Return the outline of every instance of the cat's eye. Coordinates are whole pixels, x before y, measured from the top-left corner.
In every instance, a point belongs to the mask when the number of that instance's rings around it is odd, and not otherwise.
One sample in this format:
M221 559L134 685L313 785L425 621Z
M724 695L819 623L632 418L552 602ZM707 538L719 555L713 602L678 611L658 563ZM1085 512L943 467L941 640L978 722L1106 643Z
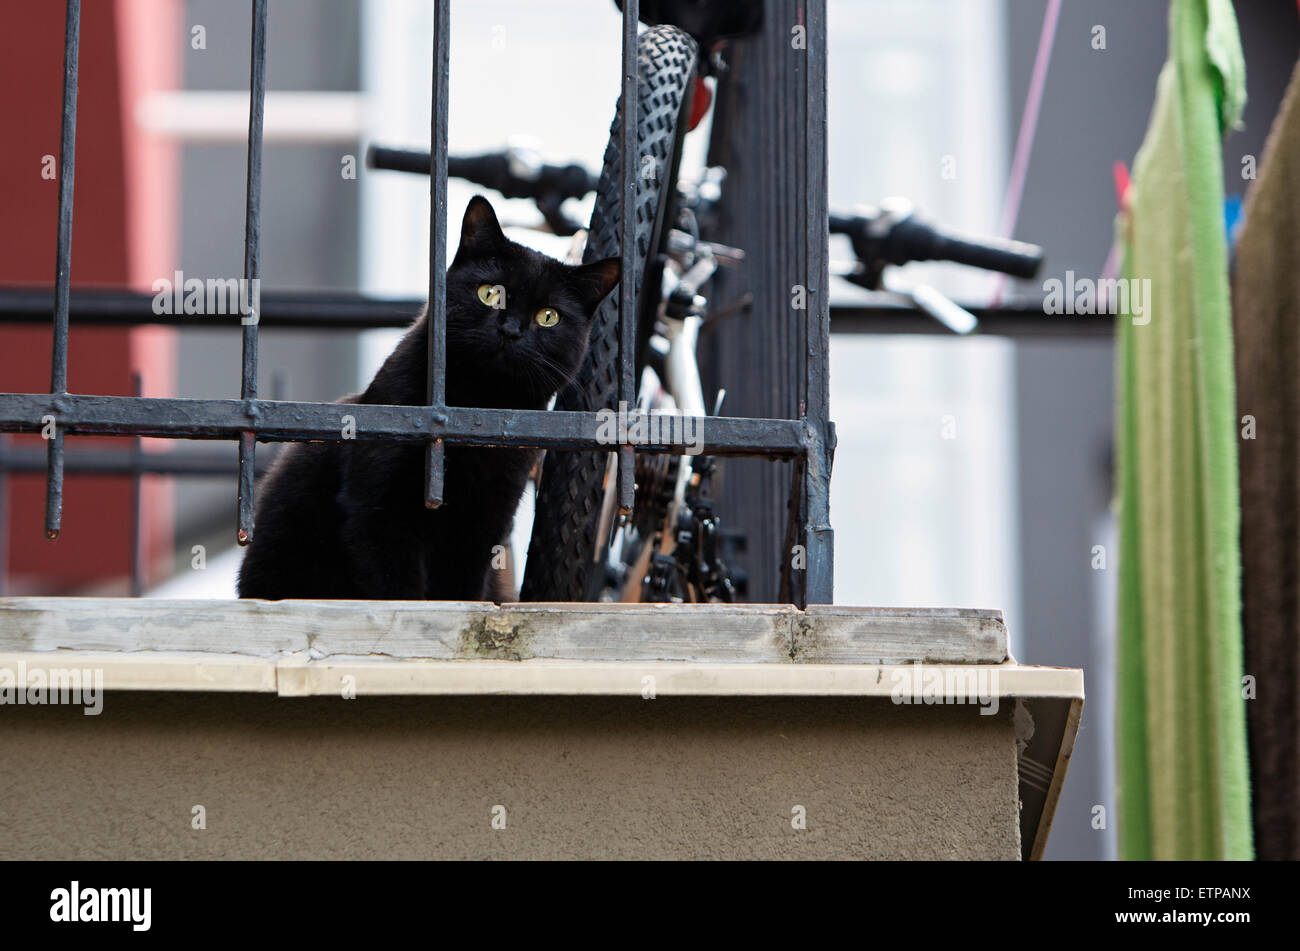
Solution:
M538 324L543 327L550 327L554 326L559 322L560 316L557 310L548 307L540 310L535 314L535 319Z
M502 304L504 296L504 288L500 285L482 284L477 287L477 295L479 300L484 304L490 307L499 308Z

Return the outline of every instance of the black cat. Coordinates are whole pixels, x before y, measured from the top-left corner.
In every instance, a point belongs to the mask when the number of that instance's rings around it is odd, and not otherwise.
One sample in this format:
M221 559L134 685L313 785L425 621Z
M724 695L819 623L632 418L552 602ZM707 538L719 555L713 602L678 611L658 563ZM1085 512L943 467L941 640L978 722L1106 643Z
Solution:
M288 445L260 485L254 535L239 573L240 597L267 598L482 600L487 593L494 546L506 544L517 506L538 453L533 450L450 446L446 449L444 505L432 511L423 505L426 444L359 440ZM582 266L569 266L513 242L504 236L489 202L476 196L466 208L459 247L447 274L447 404L461 407L545 409L550 397L574 377L585 353L590 321L602 299L619 283L619 258L610 258ZM416 320L362 395L345 398L341 403L426 405L427 311Z

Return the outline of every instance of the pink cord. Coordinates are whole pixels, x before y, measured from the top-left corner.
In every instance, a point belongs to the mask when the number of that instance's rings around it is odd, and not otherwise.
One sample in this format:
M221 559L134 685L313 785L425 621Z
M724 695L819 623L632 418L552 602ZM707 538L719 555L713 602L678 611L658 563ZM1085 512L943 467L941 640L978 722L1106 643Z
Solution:
M1035 136L1061 8L1063 0L1048 0L1047 7L1024 111L1022 115L1017 144L1001 219L1001 236L1011 238L1015 229L1028 171L1029 161ZM1000 305L1007 280L1006 275L1001 275L992 302L993 307Z

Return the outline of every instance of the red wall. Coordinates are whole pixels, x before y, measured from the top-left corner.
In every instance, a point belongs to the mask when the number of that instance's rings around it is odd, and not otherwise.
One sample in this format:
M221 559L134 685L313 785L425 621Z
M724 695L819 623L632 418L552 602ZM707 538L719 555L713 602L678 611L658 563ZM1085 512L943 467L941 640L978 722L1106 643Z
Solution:
M151 89L176 87L187 36L175 0L91 0L82 7L74 217L71 263L72 287L113 286L149 290L154 276L170 273L175 259L178 158L173 144L143 136L132 121L137 98ZM11 5L0 38L0 88L6 89L2 118L7 147L0 149L0 284L49 286L52 311L57 227L57 181L41 178L43 156L59 154L65 4L51 0ZM44 477L9 476L7 535L10 592L38 593L123 589L130 564L130 481L124 478L66 475L62 534L53 542L43 537ZM82 393L129 394L132 370L141 371L147 396L175 393L174 332L169 329L85 329L73 323L69 351L69 390ZM41 392L50 389L51 330L0 324L0 392ZM147 560L157 565L171 556L171 488L164 480L146 479L143 509ZM123 439L69 437L68 449L127 445ZM9 437L39 446L39 437Z

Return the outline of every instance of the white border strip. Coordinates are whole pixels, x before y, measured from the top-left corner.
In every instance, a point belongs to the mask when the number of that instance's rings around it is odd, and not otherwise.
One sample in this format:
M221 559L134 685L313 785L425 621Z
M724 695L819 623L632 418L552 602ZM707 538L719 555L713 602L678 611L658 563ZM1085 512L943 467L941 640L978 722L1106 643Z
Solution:
M1080 669L1002 665L908 665L754 664L671 662L440 660L315 660L298 653L276 659L246 656L143 652L0 652L0 668L53 671L71 668L102 670L104 689L273 693L283 697L338 696L349 686L358 695L599 695L641 697L652 684L656 696L809 696L905 697L919 703L935 702L951 693L910 690L921 677L928 683L943 683L949 676L964 684L981 675L989 693L998 697L1083 699L1083 673Z
M247 91L172 90L153 93L141 99L135 110L136 121L147 133L188 142L215 143L244 143L247 138L249 99ZM363 94L352 92L285 91L266 93L264 141L268 143L305 143L346 144L359 142L364 136L369 102Z

